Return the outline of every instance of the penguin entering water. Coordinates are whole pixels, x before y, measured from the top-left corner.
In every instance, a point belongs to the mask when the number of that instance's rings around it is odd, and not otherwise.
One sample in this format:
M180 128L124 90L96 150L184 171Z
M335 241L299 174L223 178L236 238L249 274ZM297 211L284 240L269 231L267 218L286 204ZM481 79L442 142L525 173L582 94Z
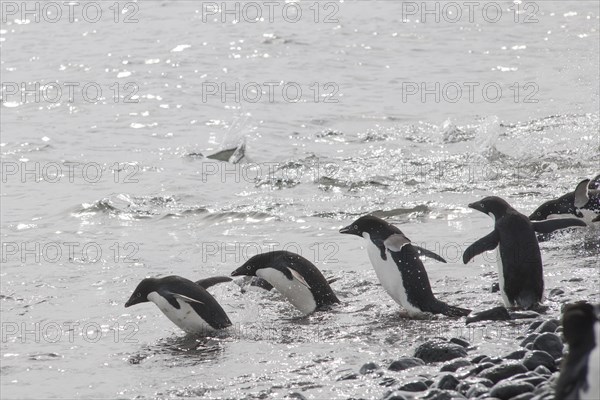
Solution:
M596 221L600 215L600 174L591 180L587 179L581 181L573 192L570 192L556 199L550 200L544 203L535 210L528 218L533 221L539 221L549 219L575 216L582 219L589 225Z
M140 282L125 305L126 308L136 304L150 301L156 304L161 311L177 326L188 333L197 334L203 334L230 326L231 322L225 312L217 301L205 288L232 279L225 277L217 277L200 280L196 283L178 276L169 276L161 278L146 278Z
M430 257L442 262L446 262L442 257L430 251L414 245L398 228L375 216L367 215L358 219L346 227L341 229L340 233L357 235L366 239L368 255L372 265L381 284L389 295L406 310L412 318L426 312L456 317L468 315L470 310L448 305L434 297L426 271L420 259L420 254Z
M572 226L586 226L585 222L574 218L539 221L531 221L524 215L515 210L504 200L495 196L489 196L479 201L469 204L469 207L489 215L495 220L494 230L468 247L463 254L463 263L468 263L474 256L498 247L497 265L498 269L500 289L506 307L520 307L524 309L530 309L535 307L542 301L544 285L541 254L535 232L544 233L550 233L556 230Z
M317 310L340 302L320 271L311 262L299 255L288 251L273 251L256 255L251 258L240 267L232 272L231 276L239 276L243 275L256 276L265 280L297 308L305 314L309 314Z

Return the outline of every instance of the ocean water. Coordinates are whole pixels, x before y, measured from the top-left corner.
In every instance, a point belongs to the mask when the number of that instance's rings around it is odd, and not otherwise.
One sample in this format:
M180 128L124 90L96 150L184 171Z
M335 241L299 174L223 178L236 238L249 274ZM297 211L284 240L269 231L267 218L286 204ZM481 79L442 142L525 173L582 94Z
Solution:
M0 34L2 95L0 148L2 156L0 309L2 322L1 389L3 398L282 398L296 391L309 398L381 398L390 388L380 385L382 378L342 379L370 360L384 367L430 337L466 337L480 354L501 355L513 349L529 322L497 322L466 327L463 321L443 317L409 320L379 285L361 239L338 234L338 230L363 214L374 213L397 225L413 241L446 257L448 264L424 260L436 296L452 304L481 310L501 304L500 294L489 291L496 278L495 255L486 253L465 266L460 259L465 247L491 230L491 219L466 207L469 202L490 194L501 196L526 215L544 201L572 190L580 180L600 174L599 103L599 11L597 2L483 2L470 9L462 3L368 1L320 2L196 2L176 0L121 3L39 3L3 2ZM185 336L151 304L122 307L140 280L148 276L180 275L192 279L228 274L253 255L268 249L298 251L336 281L332 286L343 303L333 310L304 318L275 292L242 292L234 282L210 289L235 324L228 332L204 339ZM549 316L559 317L562 303L583 299L599 302L599 229L583 229L558 234L542 244L546 289L561 288L566 294L546 298ZM246 151L240 162L220 162L205 157L243 143ZM401 383L438 370L434 365L386 375Z

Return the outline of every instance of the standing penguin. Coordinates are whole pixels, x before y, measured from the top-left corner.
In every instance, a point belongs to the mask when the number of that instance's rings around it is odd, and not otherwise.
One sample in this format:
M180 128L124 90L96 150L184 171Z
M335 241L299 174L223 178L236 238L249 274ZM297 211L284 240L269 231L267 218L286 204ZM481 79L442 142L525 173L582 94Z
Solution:
M145 302L153 302L173 323L186 332L194 334L204 334L230 326L231 322L217 300L205 289L215 284L232 280L227 277L213 277L194 282L178 276L168 276L161 278L146 278L140 282L125 305L126 307Z
M463 263L468 263L474 256L498 247L497 263L500 289L506 307L520 307L524 309L531 309L542 301L544 285L541 254L535 232L548 233L571 226L586 226L585 222L574 218L554 219L543 221L531 221L524 215L515 210L504 199L494 196L490 196L468 205L471 208L489 215L495 220L494 230L468 247L463 254Z
M413 317L426 312L456 317L468 315L471 310L451 306L435 298L432 291L426 270L420 259L420 253L445 263L443 258L434 253L414 245L398 228L375 216L368 215L359 218L351 224L341 229L340 233L357 235L366 239L369 258L379 280L386 291L397 303L407 310L409 316Z
M240 267L232 272L231 276L256 276L265 280L297 308L305 314L309 314L317 310L340 302L322 274L310 261L299 255L288 251L272 251L253 256Z
M560 370L560 375L557 382L555 400L575 400L600 399L600 383L599 379L600 373L600 324L593 306L588 303L581 302L570 304L565 307L562 320L564 338L569 345L568 355L564 358Z

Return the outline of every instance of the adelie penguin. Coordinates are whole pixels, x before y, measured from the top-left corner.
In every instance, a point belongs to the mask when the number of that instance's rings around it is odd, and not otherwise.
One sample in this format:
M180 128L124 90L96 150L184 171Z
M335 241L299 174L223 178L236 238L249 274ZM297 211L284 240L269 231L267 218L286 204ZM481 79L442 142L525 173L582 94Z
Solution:
M168 276L161 278L146 278L140 282L125 305L126 307L145 302L153 302L173 323L186 332L193 334L205 334L217 330L229 327L231 322L225 312L217 301L206 289L218 283L232 281L230 277L213 277L194 282L178 276Z
M366 215L358 219L348 226L341 229L340 233L357 235L364 238L367 243L368 256L379 280L386 292L413 317L418 316L424 313L442 314L452 317L459 317L468 315L470 310L449 305L435 298L432 291L426 270L420 259L421 254L435 259L442 262L446 262L443 258L432 252L414 245L398 228L375 216Z
M479 201L469 204L470 208L480 211L492 217L495 221L494 230L468 247L463 254L463 261L466 265L475 256L498 247L497 264L500 289L504 303L508 307L519 307L525 309L535 308L542 301L544 286L542 261L539 246L535 232L542 233L550 233L556 230L572 226L586 226L585 222L574 218L562 219L555 219L544 221L531 221L524 215L517 211L501 198L494 196L489 196Z
M600 174L591 180L587 178L578 184L573 192L570 192L556 199L550 200L544 203L535 210L529 217L531 221L538 221L557 218L571 217L574 216L583 220L589 225L595 222L600 216Z
M600 399L600 323L597 316L597 312L591 304L583 302L566 305L562 320L563 334L569 346L569 352L563 360L560 370L560 375L556 385L555 400L575 400Z
M318 310L340 302L325 278L315 265L300 255L287 251L274 251L256 255L251 258L240 267L232 272L231 276L256 276L263 279L271 285L298 309L306 315Z

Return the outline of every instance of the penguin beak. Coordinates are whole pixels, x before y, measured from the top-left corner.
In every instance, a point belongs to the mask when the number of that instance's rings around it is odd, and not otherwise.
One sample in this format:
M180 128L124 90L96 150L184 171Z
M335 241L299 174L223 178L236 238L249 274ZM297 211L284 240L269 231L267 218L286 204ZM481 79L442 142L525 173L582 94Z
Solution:
M232 276L242 276L246 275L251 276L254 274L250 274L249 271L253 268L248 269L246 268L246 264L245 264L240 267L232 272L231 275Z
M346 234L351 234L358 235L358 232L354 229L352 225L347 225L349 226L344 227L339 230L339 233Z
M135 293L134 293L125 304L125 308L129 307L136 304L146 301L147 300L142 299L142 297L137 297Z
M479 202L476 202L468 204L468 207L484 213L487 213L484 208L482 204Z

